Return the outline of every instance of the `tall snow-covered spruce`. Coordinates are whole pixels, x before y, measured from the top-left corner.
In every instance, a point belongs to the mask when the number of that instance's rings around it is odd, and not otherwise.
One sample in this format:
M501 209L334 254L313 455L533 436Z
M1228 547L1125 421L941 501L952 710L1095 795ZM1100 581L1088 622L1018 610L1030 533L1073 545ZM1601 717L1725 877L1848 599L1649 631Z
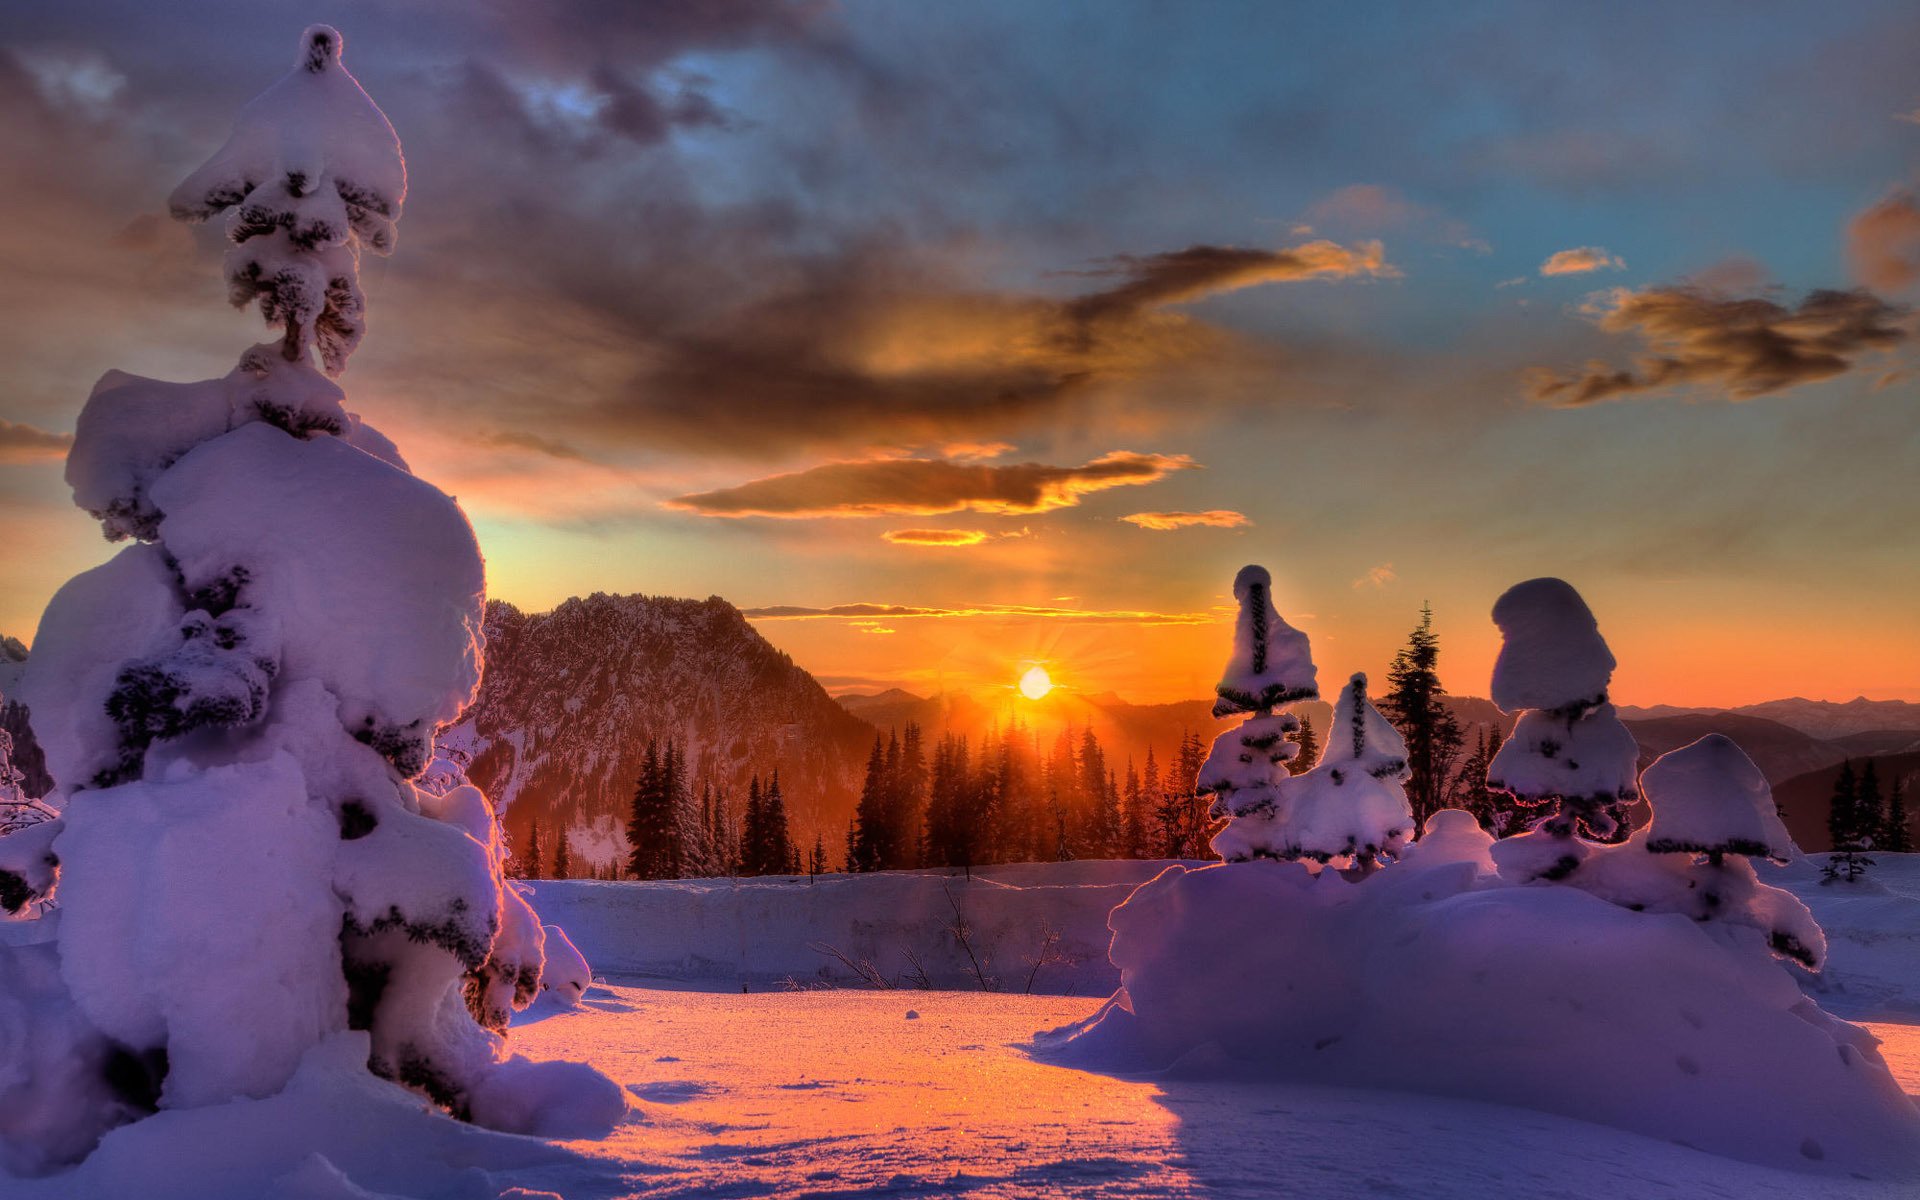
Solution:
M0 1092L0 1126L0 1164L45 1171L83 1156L108 1128L148 1113L275 1094L320 1043L359 1038L370 1070L416 1089L460 1117L519 1132L584 1134L609 1128L625 1108L618 1087L587 1067L509 1057L501 1030L540 988L544 934L530 907L503 880L505 856L489 800L469 784L418 789L435 730L468 703L479 681L484 570L470 525L452 499L412 475L390 442L350 411L334 382L365 331L358 256L390 252L407 185L400 145L389 123L342 64L340 33L320 25L302 33L294 68L244 109L229 141L170 198L176 217L226 220L230 298L257 305L278 340L248 349L224 378L177 385L108 371L81 414L67 472L77 501L129 548L62 587L44 614L22 688L54 777L60 818L0 840L0 860L29 862L21 888L59 902L40 942L0 950L0 1029Z
M1625 836L1625 809L1637 796L1638 747L1607 697L1615 661L1588 606L1572 586L1556 578L1538 578L1513 585L1496 602L1491 613L1505 640L1493 670L1491 698L1503 711L1519 714L1515 727L1487 768L1488 787L1511 794L1519 804L1544 810L1528 833L1502 841L1494 853L1504 873L1553 880L1570 874L1592 849L1588 839L1615 843Z
M1215 717L1247 714L1247 720L1217 736L1197 775L1196 792L1213 795L1209 816L1230 821L1213 839L1212 848L1228 861L1241 861L1258 857L1287 857L1280 826L1283 781L1289 778L1287 766L1301 747L1289 737L1301 728L1297 716L1272 711L1277 707L1318 697L1317 676L1307 637L1281 619L1271 597L1271 576L1263 566L1247 565L1236 575L1233 588L1239 608L1231 657L1216 691Z

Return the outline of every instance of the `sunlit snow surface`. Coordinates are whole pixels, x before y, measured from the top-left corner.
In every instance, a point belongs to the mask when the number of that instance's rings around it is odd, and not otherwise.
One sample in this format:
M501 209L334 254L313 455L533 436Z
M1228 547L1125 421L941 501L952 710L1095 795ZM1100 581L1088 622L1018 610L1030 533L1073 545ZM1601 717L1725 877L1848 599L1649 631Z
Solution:
M537 1019L514 1029L515 1049L535 1057L584 1058L629 1086L636 1112L608 1141L570 1143L586 1163L513 1175L512 1183L557 1191L571 1200L625 1196L896 1195L1066 1196L1493 1197L1911 1197L1913 1184L1838 1181L1733 1162L1648 1138L1525 1111L1398 1094L1315 1087L1115 1079L1036 1063L1019 1048L1033 1033L1090 1014L1094 1000L957 993L828 991L739 995L598 986L581 1011ZM1920 1026L1875 1026L1910 1091L1920 1091Z
M785 990L761 977L742 995L738 968L794 972L820 959L805 939L855 946L855 927L892 908L880 943L935 933L946 899L939 879L821 879L808 907L805 881L742 881L732 907L736 929L708 884L539 885L542 919L573 922L587 956L621 938L649 968L685 967L684 922L743 956L724 977L691 981L620 975L589 988L580 1011L536 1006L511 1030L511 1050L535 1059L586 1059L626 1087L633 1111L608 1140L551 1144L482 1131L423 1111L418 1099L341 1062L276 1099L167 1115L118 1130L79 1173L24 1182L0 1175L3 1200L362 1200L368 1194L431 1200L492 1200L514 1187L581 1200L650 1196L1143 1196L1406 1197L1427 1200L1721 1198L1740 1200L1915 1197L1914 1183L1814 1176L1753 1166L1618 1130L1515 1109L1413 1095L1318 1086L1115 1078L1039 1063L1024 1050L1034 1033L1089 1016L1107 985L1090 963L1048 967L1038 982L1078 994L1029 996L958 991ZM1811 903L1833 940L1828 979L1812 988L1824 1007L1848 1018L1903 1022L1869 1025L1908 1093L1920 1093L1920 856L1882 856L1873 886L1821 888L1812 862L1783 869L1779 879ZM1106 891L1158 870L1159 863L1081 863L993 869L976 895L983 934L1006 924L1010 955L1040 912L1075 946L1092 939ZM286 1184L318 1151L364 1190L290 1190ZM855 905L827 884L884 891L886 901ZM789 936L803 941L784 963L773 943ZM0 925L0 941L30 929Z

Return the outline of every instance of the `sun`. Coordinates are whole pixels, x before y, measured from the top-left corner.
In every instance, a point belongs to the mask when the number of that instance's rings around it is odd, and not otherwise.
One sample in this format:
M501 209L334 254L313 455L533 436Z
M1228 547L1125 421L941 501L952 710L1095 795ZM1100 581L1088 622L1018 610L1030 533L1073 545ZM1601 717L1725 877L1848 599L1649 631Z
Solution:
M1020 678L1017 686L1020 692L1030 700L1041 700L1053 689L1054 685L1048 673L1043 666L1036 664L1028 669Z

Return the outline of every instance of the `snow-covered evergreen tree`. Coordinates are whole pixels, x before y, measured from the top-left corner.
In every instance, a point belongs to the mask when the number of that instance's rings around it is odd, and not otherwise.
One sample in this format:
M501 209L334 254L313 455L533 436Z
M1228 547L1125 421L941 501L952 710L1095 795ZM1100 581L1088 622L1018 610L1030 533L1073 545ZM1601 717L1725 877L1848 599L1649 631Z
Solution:
M1637 795L1638 747L1606 698L1615 662L1586 603L1570 585L1556 578L1540 578L1517 584L1501 596L1493 608L1493 619L1505 638L1493 672L1492 699L1503 711L1520 713L1515 728L1488 765L1488 787L1510 794L1519 805L1546 810L1526 835L1503 840L1494 852L1502 871L1526 879L1558 879L1572 872L1591 849L1587 838L1614 842L1625 836L1624 809Z
M1751 860L1762 859L1785 865L1795 851L1773 801L1771 786L1753 760L1731 738L1711 733L1654 761L1641 776L1641 786L1653 813L1650 825L1622 844L1600 847L1583 862L1569 882L1624 906L1651 912L1682 912L1700 921L1716 921L1758 929L1772 953L1816 971L1825 956L1825 939L1811 914L1795 895L1761 882Z
M1400 734L1367 697L1367 675L1355 673L1340 695L1327 736L1326 750L1312 770L1283 781L1283 804L1274 823L1281 830L1282 858L1303 858L1367 871L1379 866L1383 858L1395 858L1412 835L1414 824L1404 783L1409 777L1407 746Z
M173 196L175 214L194 220L227 214L234 299L259 301L280 342L250 349L226 378L179 385L108 372L81 413L67 471L77 504L98 516L107 537L139 542L61 588L44 615L20 689L40 732L62 817L0 839L9 865L38 838L43 876L26 882L40 896L57 889L61 919L51 942L0 949L0 1009L60 1016L5 1043L64 1066L29 1076L0 1060L0 1079L42 1079L52 1091L7 1097L34 1108L36 1121L7 1127L9 1162L39 1169L82 1155L105 1128L159 1108L183 1108L278 1092L306 1053L327 1039L360 1037L369 1067L478 1122L524 1131L562 1089L611 1124L625 1107L617 1086L587 1068L507 1057L505 1015L531 998L540 976L545 936L524 900L504 883L505 852L488 799L469 785L437 794L417 788L435 732L472 698L480 671L484 567L470 526L451 498L412 476L390 442L350 412L333 382L364 330L357 255L389 250L406 189L405 168L393 129L342 64L340 34L317 25L302 34L294 69L244 110L229 142ZM60 1002L20 1008L16 985Z
M1318 696L1316 677L1307 636L1286 623L1278 614L1272 599L1270 573L1263 567L1248 564L1236 576L1232 590L1239 605L1232 655L1216 691L1215 717L1224 717L1242 713L1264 716L1277 707Z
M1290 849L1279 821L1283 781L1290 778L1286 765L1300 748L1288 735L1298 732L1299 722L1293 714L1272 712L1275 707L1318 696L1317 677L1307 637L1287 624L1273 607L1270 575L1262 566L1248 565L1237 574L1233 588L1239 607L1231 658L1216 691L1215 717L1246 713L1247 720L1217 736L1196 777L1196 792L1213 797L1208 816L1230 821L1212 840L1212 850L1231 862L1258 857L1286 857Z

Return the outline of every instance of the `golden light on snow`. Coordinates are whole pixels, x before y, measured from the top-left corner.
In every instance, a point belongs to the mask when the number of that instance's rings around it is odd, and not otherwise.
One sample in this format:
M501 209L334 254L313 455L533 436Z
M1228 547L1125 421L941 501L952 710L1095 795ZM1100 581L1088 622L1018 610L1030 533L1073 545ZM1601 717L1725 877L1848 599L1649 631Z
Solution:
M1017 685L1020 692L1030 700L1038 700L1044 698L1053 688L1053 683L1048 673L1043 666L1036 664L1028 669L1021 677Z

